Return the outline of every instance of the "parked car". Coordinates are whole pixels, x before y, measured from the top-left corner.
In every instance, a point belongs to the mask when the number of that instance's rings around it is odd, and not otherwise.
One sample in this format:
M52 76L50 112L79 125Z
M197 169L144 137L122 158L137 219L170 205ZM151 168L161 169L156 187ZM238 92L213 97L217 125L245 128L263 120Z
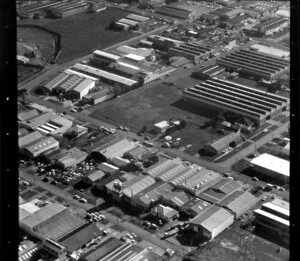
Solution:
M81 199L80 198L80 196L78 195L74 195L73 198L77 200Z

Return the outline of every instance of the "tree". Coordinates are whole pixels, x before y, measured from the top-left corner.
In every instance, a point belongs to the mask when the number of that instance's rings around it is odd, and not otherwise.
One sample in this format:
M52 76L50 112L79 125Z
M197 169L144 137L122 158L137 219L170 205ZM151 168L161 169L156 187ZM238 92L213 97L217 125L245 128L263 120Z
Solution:
M25 103L25 97L28 96L28 90L26 89L22 89L18 90L18 96L22 98L23 103Z

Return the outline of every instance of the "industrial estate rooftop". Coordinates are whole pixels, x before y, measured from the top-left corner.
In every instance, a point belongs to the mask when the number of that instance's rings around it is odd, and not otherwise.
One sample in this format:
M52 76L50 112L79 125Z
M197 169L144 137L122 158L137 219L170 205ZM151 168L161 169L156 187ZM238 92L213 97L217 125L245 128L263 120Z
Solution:
M289 99L281 96L259 90L243 85L220 79L210 79L183 92L184 100L193 102L199 104L209 106L220 109L224 109L250 118L259 123L265 122L263 121L274 116L283 110L289 109Z
M217 60L217 64L229 68L233 69L245 74L252 75L258 77L264 78L269 80L281 75L289 69L290 65L289 61L285 60L282 58L278 58L265 54L256 51L240 49L240 50L236 51L218 59Z

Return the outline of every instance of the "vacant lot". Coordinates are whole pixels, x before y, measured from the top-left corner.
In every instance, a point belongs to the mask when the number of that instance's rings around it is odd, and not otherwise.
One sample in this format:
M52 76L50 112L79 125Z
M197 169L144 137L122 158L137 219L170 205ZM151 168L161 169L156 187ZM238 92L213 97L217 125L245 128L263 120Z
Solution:
M32 77L36 74L40 72L43 69L40 67L35 67L27 66L22 64L18 64L17 66L17 70L18 78L17 76L18 83L21 83L28 79Z
M216 138L218 135L213 133L210 128L203 130L200 127L204 121L214 115L212 113L182 101L182 95L176 88L163 85L157 85L150 88L142 88L127 94L119 98L99 105L89 116L103 120L108 120L116 124L125 125L137 132L141 130L145 125L148 131L153 128L153 124L163 120L178 119L185 120L187 124L185 128L170 135L181 139L182 147L191 144L195 148L189 150L191 154L195 154L202 145L212 139Z
M120 19L129 14L129 12L113 8L108 8L107 10L97 13L82 13L71 16L46 24L45 27L60 34L61 36L62 51L58 61L60 62L82 56L89 53L94 49L100 49L128 39L136 35L131 32L117 32L106 29L110 23Z
M35 44L39 47L40 51L47 62L50 62L52 58L53 52L53 38L51 34L37 28L23 27L17 27L17 40L26 43L31 43Z

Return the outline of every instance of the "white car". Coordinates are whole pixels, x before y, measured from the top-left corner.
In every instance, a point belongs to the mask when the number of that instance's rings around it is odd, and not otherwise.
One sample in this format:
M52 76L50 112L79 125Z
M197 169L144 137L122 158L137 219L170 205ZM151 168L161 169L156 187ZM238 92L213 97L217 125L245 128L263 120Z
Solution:
M80 198L80 196L78 195L74 195L73 198L77 200L81 199Z

